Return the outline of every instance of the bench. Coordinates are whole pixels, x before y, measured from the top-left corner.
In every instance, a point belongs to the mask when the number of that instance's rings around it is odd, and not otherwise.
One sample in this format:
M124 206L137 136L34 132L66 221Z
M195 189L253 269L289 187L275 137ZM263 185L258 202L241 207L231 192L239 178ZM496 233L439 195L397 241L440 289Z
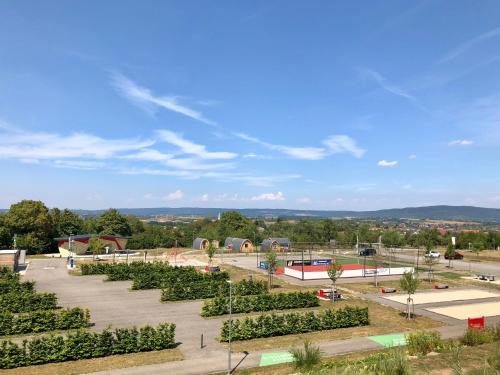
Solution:
M480 274L479 276L478 274L478 278L481 280L486 281L495 281L495 275L484 274Z

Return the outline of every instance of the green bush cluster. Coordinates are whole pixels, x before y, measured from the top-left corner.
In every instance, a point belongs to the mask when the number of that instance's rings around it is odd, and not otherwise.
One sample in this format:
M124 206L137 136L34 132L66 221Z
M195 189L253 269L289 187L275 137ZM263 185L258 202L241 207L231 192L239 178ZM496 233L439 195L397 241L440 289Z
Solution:
M188 267L172 266L167 263L157 262L152 262L148 263L142 262L133 262L129 264L123 263L113 264L107 263L83 264L80 266L82 275L95 275L104 274L108 276L107 281L111 281L132 280L132 289L138 290L145 289L156 289L165 287L178 282L182 282L187 283L192 282L213 281L211 280L224 281L230 278L227 272L211 273L203 273L192 267Z
M123 328L112 331L108 329L98 333L81 330L74 333L70 333L66 336L60 335L49 335L37 337L30 340L24 340L22 344L18 344L9 340L0 342L0 368L10 368L82 359L102 357L111 355L159 350L175 347L175 324L164 323L155 328L148 326L139 329L135 328Z
M90 322L90 315L88 309L74 308L70 308L59 310L39 310L16 315L7 311L0 312L0 336L43 332L55 330L77 329L87 327Z
M315 294L311 292L293 292L291 293L262 294L243 296L235 296L232 300L231 304L233 313L245 313L262 311L279 310L314 307L319 306L319 301ZM229 298L226 296L219 296L210 300L206 300L203 305L201 315L205 317L223 315L229 313Z
M232 340L247 340L256 338L277 336L341 328L369 325L368 309L348 306L344 308L336 310L330 309L317 312L293 313L289 313L281 315L271 314L267 314L261 315L255 318L249 317L233 320L232 324L231 335ZM229 321L224 321L221 330L220 341L228 341L229 333Z
M495 339L496 333L496 329L487 328L483 330L473 329L468 329L460 341L465 345L470 346L475 346L493 342Z
M20 313L38 310L49 310L57 308L57 296L53 293L38 293L23 291L21 292L11 292L0 294L0 311L8 311L14 313Z
M408 351L410 355L425 355L431 352L435 351L439 351L443 346L443 342L439 333L434 331L420 331L406 334L406 342Z
M212 280L207 281L185 282L177 282L162 290L161 300L162 302L171 301L190 300L211 298L219 296L225 296L229 294L229 285L226 281ZM265 282L261 281L251 281L244 280L233 283L233 295L258 294L267 293L267 287Z

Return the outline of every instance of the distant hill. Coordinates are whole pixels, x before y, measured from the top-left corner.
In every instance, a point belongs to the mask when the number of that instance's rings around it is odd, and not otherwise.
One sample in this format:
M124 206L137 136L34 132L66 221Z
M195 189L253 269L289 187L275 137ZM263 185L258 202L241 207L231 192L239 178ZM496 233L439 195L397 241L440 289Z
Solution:
M331 217L338 218L349 217L353 218L394 219L408 218L421 219L450 220L492 222L500 222L500 209L468 206L454 206L440 205L438 206L415 207L386 209L371 211L345 211L315 210L271 209L233 209L248 217L282 217L289 218L312 217L322 218ZM146 217L150 217L158 215L216 217L220 213L231 210L224 208L198 208L194 207L170 208L123 208L119 209L120 213ZM104 210L73 210L83 216L96 216L101 214Z

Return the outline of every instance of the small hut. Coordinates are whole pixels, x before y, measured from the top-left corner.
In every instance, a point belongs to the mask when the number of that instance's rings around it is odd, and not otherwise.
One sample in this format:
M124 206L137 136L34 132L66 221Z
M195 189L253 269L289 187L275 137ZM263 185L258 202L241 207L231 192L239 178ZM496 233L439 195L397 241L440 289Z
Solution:
M233 238L227 237L224 243L226 250L236 252L253 252L253 245L251 241L247 239L235 238Z
M271 238L264 240L261 245L261 251L266 252L271 250L271 249L277 252L280 252L289 251L291 246L290 247L290 242L288 238Z
M192 248L198 250L205 250L207 249L209 245L209 241L207 239L203 238L195 238L194 242L193 240L193 244Z

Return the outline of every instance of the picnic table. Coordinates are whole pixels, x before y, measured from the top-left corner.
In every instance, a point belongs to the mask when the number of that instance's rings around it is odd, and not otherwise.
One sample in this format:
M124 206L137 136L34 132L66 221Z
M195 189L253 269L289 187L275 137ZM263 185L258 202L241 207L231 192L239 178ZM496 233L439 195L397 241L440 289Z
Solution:
M487 274L482 274L478 275L478 277L480 280L489 281L495 281L495 275Z

